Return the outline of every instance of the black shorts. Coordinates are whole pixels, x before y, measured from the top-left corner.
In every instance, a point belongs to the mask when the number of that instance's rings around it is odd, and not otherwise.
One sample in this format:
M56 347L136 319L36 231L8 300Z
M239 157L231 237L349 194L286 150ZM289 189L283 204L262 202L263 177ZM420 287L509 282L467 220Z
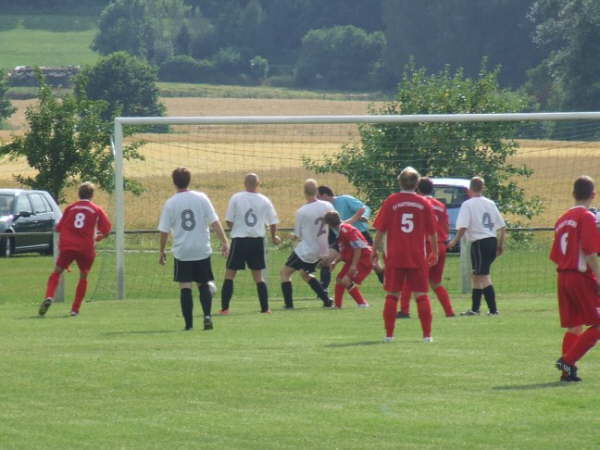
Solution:
M238 271L239 270L244 270L247 264L251 270L262 270L266 268L264 250L264 238L260 237L240 237L232 239L229 255L226 264L227 269Z
M496 258L497 246L497 238L493 237L489 237L472 242L471 247L471 257L473 272L474 275L489 275L491 265Z
M292 252L286 263L286 266L290 267L296 270L302 270L307 273L312 273L315 271L318 261L314 263L309 263L305 262L298 257L295 252Z
M205 283L214 280L214 276L212 270L210 257L206 259L194 261L181 261L175 258L174 261L174 281L179 282L190 282Z

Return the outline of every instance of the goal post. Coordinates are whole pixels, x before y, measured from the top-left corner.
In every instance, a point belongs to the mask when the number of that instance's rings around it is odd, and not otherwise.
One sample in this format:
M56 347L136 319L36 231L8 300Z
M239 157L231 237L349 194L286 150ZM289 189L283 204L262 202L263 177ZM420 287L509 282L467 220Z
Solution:
M114 138L115 177L114 202L115 236L115 260L116 298L121 299L126 298L127 288L125 248L126 218L126 194L124 188L125 171L123 148L125 140L123 127L141 127L151 125L165 125L176 126L191 125L199 127L215 127L257 126L266 125L272 126L317 125L322 126L374 124L388 124L392 125L413 124L487 122L547 122L570 121L600 121L600 112L558 112L552 113L457 114L409 115L345 115L253 116L214 116L192 117L117 117L114 122ZM260 170L260 167L248 167L249 171ZM582 173L589 169L584 164L581 168ZM234 194L229 191L227 195Z

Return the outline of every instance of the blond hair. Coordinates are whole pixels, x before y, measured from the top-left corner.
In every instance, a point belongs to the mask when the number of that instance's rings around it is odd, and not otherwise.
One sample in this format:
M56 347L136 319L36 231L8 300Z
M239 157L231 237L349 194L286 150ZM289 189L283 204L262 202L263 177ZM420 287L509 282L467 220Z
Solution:
M407 167L403 169L398 177L399 184L402 190L413 191L416 189L420 176L419 172L411 166L407 166Z

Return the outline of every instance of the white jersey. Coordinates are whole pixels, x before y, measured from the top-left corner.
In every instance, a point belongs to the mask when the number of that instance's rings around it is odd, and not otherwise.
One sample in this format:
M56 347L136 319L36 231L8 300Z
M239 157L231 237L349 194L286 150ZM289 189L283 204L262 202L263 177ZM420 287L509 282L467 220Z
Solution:
M225 219L233 224L231 235L232 238L248 237L265 237L266 225L273 225L279 223L278 217L272 203L267 197L262 194L254 192L242 191L233 195L230 199Z
M162 232L171 233L173 237L172 251L175 258L182 261L194 261L208 258L212 252L209 226L219 219L209 198L204 193L192 191L186 191L177 193L166 201L161 214L158 230Z
M303 261L307 263L315 263L322 257L327 256L328 252L328 235L329 229L324 220L324 215L330 211L334 211L333 205L327 201L316 200L316 201L308 203L298 209L296 215L295 228L294 233L300 240L294 250L297 256Z
M483 196L477 196L467 200L461 205L456 224L456 229L466 228L465 238L471 242L490 237L496 237L498 229L505 227L505 223L495 203L491 200Z

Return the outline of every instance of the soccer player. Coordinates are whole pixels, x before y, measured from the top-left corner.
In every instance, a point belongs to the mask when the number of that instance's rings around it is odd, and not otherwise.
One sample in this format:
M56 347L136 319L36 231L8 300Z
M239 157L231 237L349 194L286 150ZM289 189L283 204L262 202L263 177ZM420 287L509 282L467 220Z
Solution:
M221 300L222 308L219 314L228 314L230 302L233 294L233 281L238 270L244 270L247 264L251 271L256 287L262 313L270 313L267 286L263 278L262 270L266 268L264 250L264 240L267 224L269 228L273 244L278 245L281 241L277 233L278 217L271 201L265 196L257 191L261 180L255 173L248 173L244 180L245 191L234 194L230 199L226 215L226 223L231 229L230 235L232 239L230 251L226 264L226 271L221 293Z
M334 209L330 203L317 199L317 182L313 179L307 179L304 184L304 195L307 203L296 211L294 234L300 241L297 245L280 272L282 292L286 309L293 309L293 297L291 277L295 271L299 271L303 280L307 282L323 303L323 307L331 307L333 302L313 274L320 259L328 257L328 227L324 219L325 214Z
M62 272L68 268L74 260L77 264L81 274L76 288L75 297L71 307L70 316L78 316L87 288L87 277L96 257L95 243L103 239L110 233L111 223L103 209L91 201L94 194L94 185L86 181L79 186L78 193L79 201L73 203L66 208L55 229L59 234L59 255L53 272L48 279L45 298L39 308L39 315L44 316L52 303Z
M369 232L368 221L372 210L360 200L350 195L340 195L336 196L331 188L325 185L318 186L318 199L330 202L338 213L343 221L349 221L360 209L364 210L361 216L352 224L362 233L369 245L373 245L373 240ZM321 283L326 290L331 280L331 272L329 266L325 265L321 267L320 277ZM383 269L377 265L374 269L381 283L383 283ZM332 242L335 237L330 237Z
M429 281L431 289L434 291L444 311L446 317L453 317L455 316L448 292L442 283L446 254L446 242L448 238L449 222L448 213L445 204L433 197L434 184L429 177L422 177L417 186L417 193L424 196L430 203L436 218L436 227L438 242L438 249L439 255L437 264L429 268ZM405 284L400 300L401 308L397 316L399 318L409 318L410 292ZM429 254L431 251L431 245L428 241L427 245Z
M464 235L471 244L471 257L473 273L472 305L471 309L460 314L466 316L475 316L480 314L481 297L483 294L489 310L488 315L498 315L498 311L495 298L495 292L490 273L491 265L497 256L502 255L506 234L506 226L502 216L494 202L483 195L485 187L484 179L477 176L471 179L469 189L470 198L461 205L456 223L457 233L453 240L449 242L448 248L453 248Z
M377 261L379 252L382 248L383 240L386 236L386 251L384 281L384 287L386 294L383 316L386 332L384 342L392 342L396 319L398 298L405 283L414 295L417 305L418 313L422 329L424 342L432 342L431 330L432 322L431 306L428 294L428 277L429 265L437 264L438 254L435 217L429 201L415 192L420 177L418 172L412 167L407 167L398 175L401 191L388 196L382 205L374 223L375 233L373 260ZM427 238L431 243L431 252L428 256L425 250Z
M566 211L557 221L554 228L554 241L549 258L557 265L558 285L558 302L561 327L566 328L562 343L562 355L556 363L556 367L562 371L561 381L572 382L582 381L577 374L576 363L600 340L600 270L596 254L600 251L600 234L596 227L594 214L588 210L592 200L595 196L595 188L593 180L587 176L580 176L574 181L573 192L575 206ZM584 332L584 325L590 326Z
M340 309L342 306L344 291L347 290L360 308L367 308L369 305L362 295L359 288L362 281L366 278L373 268L372 263L372 249L367 241L360 231L355 227L347 223L342 223L340 216L337 211L332 211L325 214L325 221L328 225L337 235L337 243L339 247L339 251L340 259L345 263L342 269L336 277L335 298L335 307Z
M172 173L172 179L177 193L166 201L162 211L158 228L160 232L160 249L159 264L164 265L166 261L165 247L170 233L173 237L172 251L174 258L174 281L179 282L180 290L180 302L185 324L185 330L193 330L193 307L192 286L193 282L198 284L200 301L204 316L204 330L212 330L213 326L211 315L212 297L214 290L214 277L212 272L210 256L212 252L209 227L214 231L221 242L221 251L224 256L228 255L229 250L228 241L211 201L205 193L188 190L191 179L191 172L185 168L177 168Z

